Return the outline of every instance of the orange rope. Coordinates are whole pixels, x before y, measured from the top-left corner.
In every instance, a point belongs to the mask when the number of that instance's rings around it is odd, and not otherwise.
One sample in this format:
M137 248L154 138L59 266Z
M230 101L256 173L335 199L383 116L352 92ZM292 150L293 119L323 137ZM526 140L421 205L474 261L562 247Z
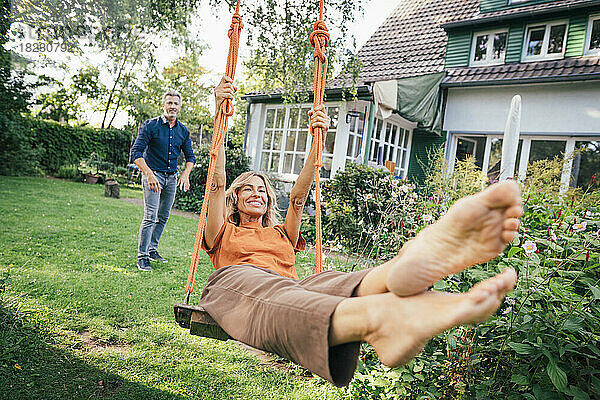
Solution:
M213 181L218 151L223 143L227 130L228 118L233 114L234 110L231 99L226 99L221 104L215 115L213 136L210 153L209 167L201 212L196 235L192 256L191 264L186 287L187 292L186 303L190 293L194 290L197 269L202 239L203 238L210 192ZM230 44L226 67L226 75L232 79L234 78L237 61L239 45L240 32L243 27L242 19L239 13L240 0L238 0L229 31Z
M313 31L310 35L309 39L311 44L314 48L313 56L315 65L314 68L314 85L313 108L322 105L323 101L327 68L327 58L324 51L329 42L329 34L326 26L323 20L323 0L320 0L320 18L315 22ZM316 273L322 272L323 265L322 254L322 238L321 215L321 195L319 177L320 179L320 167L322 166L323 134L323 129L318 127L310 132L313 137L313 147L315 151L315 169L314 173L315 179L315 198L316 258Z

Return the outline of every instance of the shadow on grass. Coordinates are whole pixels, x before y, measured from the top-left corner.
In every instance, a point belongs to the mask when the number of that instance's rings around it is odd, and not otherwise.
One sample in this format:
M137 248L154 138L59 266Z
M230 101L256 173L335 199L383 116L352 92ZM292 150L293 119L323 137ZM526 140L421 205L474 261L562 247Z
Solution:
M65 350L51 346L48 342L52 340L47 332L41 331L22 323L12 312L0 303L0 399L120 399L184 399L184 397L129 381L120 376L104 371L88 364L83 360Z

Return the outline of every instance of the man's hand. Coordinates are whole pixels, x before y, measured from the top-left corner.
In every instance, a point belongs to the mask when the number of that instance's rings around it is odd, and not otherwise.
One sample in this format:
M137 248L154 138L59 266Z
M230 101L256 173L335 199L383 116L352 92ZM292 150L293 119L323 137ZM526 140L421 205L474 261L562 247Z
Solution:
M189 178L189 174L188 174L184 172L184 173L181 174L179 179L178 184L179 189L185 191L183 192L187 192L189 190L190 186Z
M152 171L150 171L147 175L148 184L151 191L158 193L162 192L161 191L161 188L159 183L156 177Z
M223 76L223 77L218 85L215 89L214 93L215 97L215 103L217 110L223 101L227 99L231 99L232 100L237 89L233 84L233 82L231 78L227 76Z
M327 132L330 125L330 119L325 112L325 109L323 105L320 105L315 108L308 111L310 122L310 126L314 132L314 128L321 128L322 132L322 142L324 146Z

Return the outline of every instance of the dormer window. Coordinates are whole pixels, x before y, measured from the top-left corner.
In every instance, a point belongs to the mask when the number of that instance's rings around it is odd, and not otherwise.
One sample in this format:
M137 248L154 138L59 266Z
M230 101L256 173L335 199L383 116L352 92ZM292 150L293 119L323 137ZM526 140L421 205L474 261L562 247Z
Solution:
M588 25L586 37L586 55L600 55L600 15L595 15L590 18Z
M527 27L527 32L523 52L523 61L534 61L548 59L555 59L562 58L564 54L566 34L568 25L566 21L551 22L553 23L531 25Z
M504 61L506 50L507 30L497 30L495 31L479 32L474 34L473 38L471 56L471 66L502 64Z

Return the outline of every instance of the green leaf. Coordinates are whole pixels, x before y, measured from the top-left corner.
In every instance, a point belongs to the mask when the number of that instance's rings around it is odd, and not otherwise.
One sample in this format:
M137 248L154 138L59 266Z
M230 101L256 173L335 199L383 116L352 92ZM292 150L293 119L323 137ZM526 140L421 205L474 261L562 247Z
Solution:
M510 258L512 257L523 250L521 247L511 247L507 255L508 258Z
M570 394L575 397L573 397L573 400L590 400L590 399L589 395L580 388L572 385L569 388Z
M511 381L520 385L528 385L529 383L529 381L527 377L523 375L519 374L513 374L511 378Z
M508 346L512 349L518 354L524 355L531 354L532 354L533 350L532 346L528 344L522 343L508 342Z
M594 299L599 300L600 298L600 288L597 287L592 285L589 285L589 287L591 291L594 298Z
M565 329L572 332L577 332L583 329L583 319L579 317L571 317L565 321L564 326Z
M563 392L567 389L568 382L566 373L561 369L555 363L551 361L547 367L547 373L555 387L560 391Z

